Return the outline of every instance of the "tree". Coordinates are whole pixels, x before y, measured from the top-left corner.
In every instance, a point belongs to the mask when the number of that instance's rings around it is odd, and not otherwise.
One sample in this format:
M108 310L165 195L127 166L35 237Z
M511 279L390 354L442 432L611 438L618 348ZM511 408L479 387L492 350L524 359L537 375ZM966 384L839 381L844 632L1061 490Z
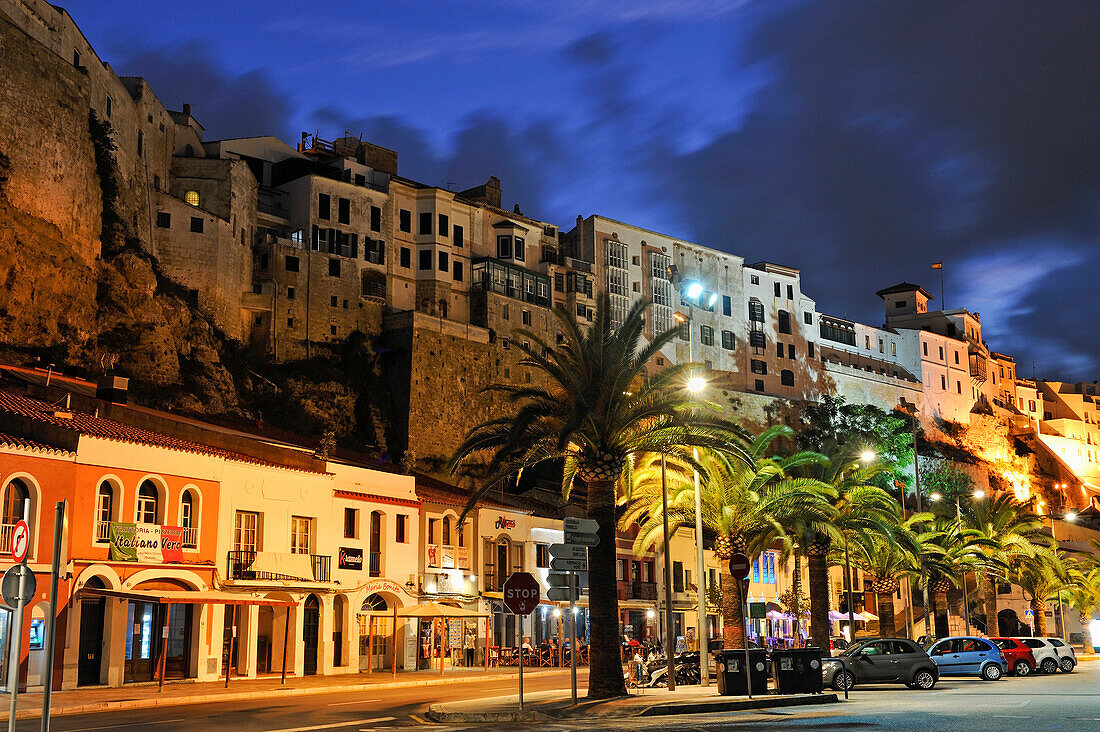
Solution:
M991 565L982 550L995 548L995 544L963 526L952 511L951 515L936 515L933 522L920 525L916 538L921 550L918 560L924 579L933 595L936 618L934 635L942 637L948 634L947 593L953 587L960 587L967 572L980 571L987 566L992 570L1002 571L1008 568L997 564Z
M1024 506L1007 495L1000 495L993 498L968 501L962 508L962 522L964 527L973 531L975 536L982 541L983 567L981 573L979 587L986 618L986 632L990 637L999 635L996 583L1005 574L996 568L1018 566L1022 561L1034 559L1038 555L1049 558L1053 554L1049 546L1039 546L1037 542L1049 543L1049 538L1045 536L1041 521Z
M499 384L489 388L504 397L506 413L473 428L449 461L452 472L475 460L488 460L478 468L479 478L463 513L468 513L484 492L515 479L521 472L538 466L562 464L562 492L567 501L577 479L585 484L587 516L598 523L599 545L589 551L590 605L590 698L607 698L626 694L618 644L619 622L616 580L616 503L624 470L631 456L665 453L682 461L692 462L691 448L718 448L747 460L745 431L717 415L717 406L694 397L684 387L693 364L678 364L647 377L647 366L681 331L672 328L642 345L645 303L635 303L617 329L612 323L610 301L606 293L599 297L595 320L586 330L565 306L554 308L562 343L549 343L531 331L519 331L524 341L514 341L525 355L521 364L536 376L529 385Z
M900 585L900 578L911 575L919 568L920 545L911 527L930 519L928 514L917 514L902 523L899 508L894 517L896 526L888 533L863 532L853 535L851 543L853 561L871 580L871 590L876 596L876 605L879 616L880 636L893 638L897 633L894 612L894 596Z
M1057 595L1067 586L1069 578L1059 552L1055 550L1051 555L1039 554L1029 561L1025 561L1015 565L1010 574L1010 579L1024 591L1025 597L1030 595L1029 602L1035 621L1034 633L1037 637L1047 637L1046 612L1046 603L1048 599Z
M778 438L791 436L790 428L775 425L761 433L748 447L749 463L716 451L704 451L699 454L701 515L704 531L715 534L714 552L723 561L720 572L722 599L724 646L728 648L743 647L745 626L739 593L725 561L739 551L751 557L777 544L785 553L791 550L797 535L792 535L790 527L805 519L826 523L836 515L828 501L828 487L816 479L792 476L792 471L821 457L811 453L801 453L783 458L767 457L768 448ZM660 464L650 459L636 472L631 494L624 498L625 508L619 525L625 528L638 522L640 529L635 541L635 551L640 552L659 544L663 533ZM666 479L668 494L668 518L670 529L695 525L694 485L691 468L685 461L669 461Z
M1097 639L1091 637L1091 624L1094 614L1100 607L1100 567L1095 566L1095 562L1082 563L1076 562L1067 567L1068 583L1060 590L1059 595L1060 600L1079 613L1079 622L1090 637L1090 643L1085 647L1094 647Z

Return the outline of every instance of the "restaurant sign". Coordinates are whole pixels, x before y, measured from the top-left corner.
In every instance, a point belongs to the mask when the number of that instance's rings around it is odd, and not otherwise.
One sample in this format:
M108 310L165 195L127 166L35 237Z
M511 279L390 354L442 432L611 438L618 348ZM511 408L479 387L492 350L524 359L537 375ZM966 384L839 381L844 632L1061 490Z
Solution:
M360 548L350 548L340 547L338 558L339 563L338 565L340 569L359 570L363 570L363 550Z
M113 561L130 561L146 563L158 563L183 562L182 552L184 529L179 527L132 523L111 522L109 526L109 558Z

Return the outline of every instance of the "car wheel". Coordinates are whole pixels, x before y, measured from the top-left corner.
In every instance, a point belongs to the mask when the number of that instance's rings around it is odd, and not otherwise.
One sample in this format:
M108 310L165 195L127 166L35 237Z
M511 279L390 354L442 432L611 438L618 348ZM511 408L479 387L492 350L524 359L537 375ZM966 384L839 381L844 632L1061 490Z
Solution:
M999 664L991 663L981 669L981 675L984 680L991 681L997 681L1002 677L1003 672Z
M1075 665L1072 659L1067 657L1063 657L1060 662L1059 667L1062 672L1069 673L1073 671Z
M1018 660L1013 668L1013 674L1019 677L1028 676L1032 671L1030 664L1024 660Z
M855 680L853 674L848 671L842 670L837 672L833 679L833 684L834 689L839 690L851 689L854 685Z
M1059 667L1058 663L1054 659L1046 658L1041 662L1040 667L1043 673L1050 674L1055 673Z
M930 690L935 686L936 680L931 671L923 669L916 672L913 678L912 686L917 689L924 690Z

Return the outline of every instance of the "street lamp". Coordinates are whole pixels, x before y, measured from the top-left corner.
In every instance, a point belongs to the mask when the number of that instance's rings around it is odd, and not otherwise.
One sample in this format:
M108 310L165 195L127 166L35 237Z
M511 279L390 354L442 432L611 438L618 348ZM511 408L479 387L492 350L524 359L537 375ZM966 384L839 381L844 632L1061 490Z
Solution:
M1059 621L1061 628L1061 637L1065 637L1065 630L1063 606L1061 591L1058 594L1058 605ZM1052 514L1050 516L1052 540L1056 543L1056 550L1058 547L1058 541L1056 535L1054 522L1056 517ZM1063 514L1062 519L1068 522L1072 522L1076 520L1077 514L1072 511Z
M665 614L665 635L664 648L666 660L667 687L669 691L674 691L676 686L674 663L673 642L672 588L671 565L669 546L669 536L667 490L666 457L662 452L661 459L662 509L663 531L664 575Z

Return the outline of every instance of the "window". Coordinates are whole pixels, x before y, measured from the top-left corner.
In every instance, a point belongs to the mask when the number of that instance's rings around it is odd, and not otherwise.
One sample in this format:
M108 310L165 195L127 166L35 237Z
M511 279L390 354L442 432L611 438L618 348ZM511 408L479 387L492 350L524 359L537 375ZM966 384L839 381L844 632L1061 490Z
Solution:
M941 376L941 390L946 391L946 378L945 376Z
M454 281L458 282L462 282L464 279L464 273L463 262L455 260L453 263L453 277Z
M452 239L454 247L461 247L464 245L464 241L463 237L464 231L463 227L455 224L452 228Z
M789 312L782 310L778 310L778 332L784 334L791 334L791 321Z
M259 527L260 517L258 513L242 511L237 511L235 515L234 536L234 551L259 551L261 548Z
M354 508L345 507L344 512L344 538L358 538L359 510Z
M777 358L783 358L785 350L783 343L776 343L776 352Z
M419 214L419 220L418 235L432 235L432 214L429 212L423 212Z
M381 231L381 208L376 206L370 206L370 214L369 225L371 230L377 232Z
M954 361L957 366L960 362L960 355L958 351L954 351Z
M944 350L943 346L939 346L939 360L944 361L945 359L944 354Z
M962 394L961 385L961 381L957 381L957 392L958 394Z
M157 213L156 220L156 226L159 228L171 228L171 213L162 211Z
M764 322L764 310L762 302L754 299L749 301L749 320L753 322Z
M404 268L409 268L411 265L411 250L407 247L401 247L399 252L400 266Z
M535 544L536 562L536 568L549 568L550 564L549 549L549 545L545 544Z
M812 313L807 311L808 312L804 312L804 322L808 325L812 325L813 319Z
M878 349L879 353L884 353L884 343L883 339L879 338L878 341Z
M750 346L754 349L758 349L761 354L766 345L766 336L762 331L754 330L749 333Z
M204 229L204 219L200 217L190 217L190 231L193 233L203 233Z
M756 379L754 387L756 392L763 392L765 389L764 385L764 381L760 379Z
M791 359L795 359L796 353L795 344L787 344L787 358Z
M336 259L329 259L328 262L328 275L332 277L340 277L340 271L341 269L340 264L340 260Z
M793 371L789 370L782 370L780 376L781 374L781 384L784 386L794 386L794 376Z
M812 342L807 342L807 352L808 358L812 359L815 358L815 344Z
M514 237L513 244L513 256L516 261L525 261L525 242L523 238L519 237Z
M702 345L710 346L714 346L714 330L711 326L700 326L700 341Z
M330 335L335 336L337 335L337 327L335 324L331 325L330 326Z
M370 534L369 538L370 542L368 571L370 577L378 577L382 576L382 555L383 541L382 514L377 511L372 511L370 515Z
M778 282L774 282L774 297L781 297L781 284Z
M786 288L787 294L787 299L789 300L793 300L793 285L788 284Z
M897 353L897 346L896 342L891 342L891 355L895 357L896 357Z
M928 346L927 342L923 342L922 345L923 354L926 358L928 355Z
M523 310L521 314L522 324L526 326L531 326L531 312L528 310Z
M612 268L623 269L627 269L627 249L625 244L621 242L613 240L607 240L607 266Z
M767 375L767 364L765 361L757 359L751 359L750 366L752 373L763 375Z
M329 194L319 193L318 196L318 218L324 220L330 219L331 212L330 211L331 200Z
M509 320L510 317L509 306L506 302L501 307L501 316L503 320Z
M140 486L137 494L136 515L136 523L151 524L157 524L159 513L159 492L156 486L152 481L146 480Z
M108 118L112 117L113 109L113 100L110 95L106 95L105 102L105 113Z
M865 335L865 348L870 351L871 346L870 341L870 337L869 335Z
M408 543L407 529L408 527L408 514L397 514L395 517L395 541L398 543Z
M424 249L419 252L419 270L423 271L432 270L432 251L429 249Z
M445 214L438 214L438 233L439 237L444 238L449 235L449 217Z
M287 328L293 328L294 326L294 320L292 317L288 317L287 320Z
M438 254L438 267L439 271L444 272L448 272L450 268L449 256L447 252L440 251Z
M114 494L113 487L109 481L102 481L97 489L96 508L96 541L105 542L109 540L109 524L114 518ZM5 512L4 523L7 524L7 506L5 503Z
M284 259L284 269L288 272L300 272L300 261L298 257L287 255Z
M510 259L512 256L512 237L507 235L497 235L497 257L503 259Z
M399 211L399 231L411 233L411 211L403 209Z
M196 502L195 495L192 490L188 489L183 492L180 509L180 518L179 523L183 531L183 538L182 543L184 548L196 548L198 543L197 527Z
M673 592L684 592L684 567L682 562L678 561L673 561Z
M735 336L733 332L728 330L723 330L721 333L722 348L729 350L733 350L735 347Z
M722 304L723 316L732 316L732 300L730 296L724 295L722 297L723 306Z
M759 276L757 275L750 275L750 284L753 285L759 285Z
M345 198L338 198L338 223L349 224L350 222L350 200Z
M310 554L312 519L307 517L296 516L292 516L291 521L290 554Z

